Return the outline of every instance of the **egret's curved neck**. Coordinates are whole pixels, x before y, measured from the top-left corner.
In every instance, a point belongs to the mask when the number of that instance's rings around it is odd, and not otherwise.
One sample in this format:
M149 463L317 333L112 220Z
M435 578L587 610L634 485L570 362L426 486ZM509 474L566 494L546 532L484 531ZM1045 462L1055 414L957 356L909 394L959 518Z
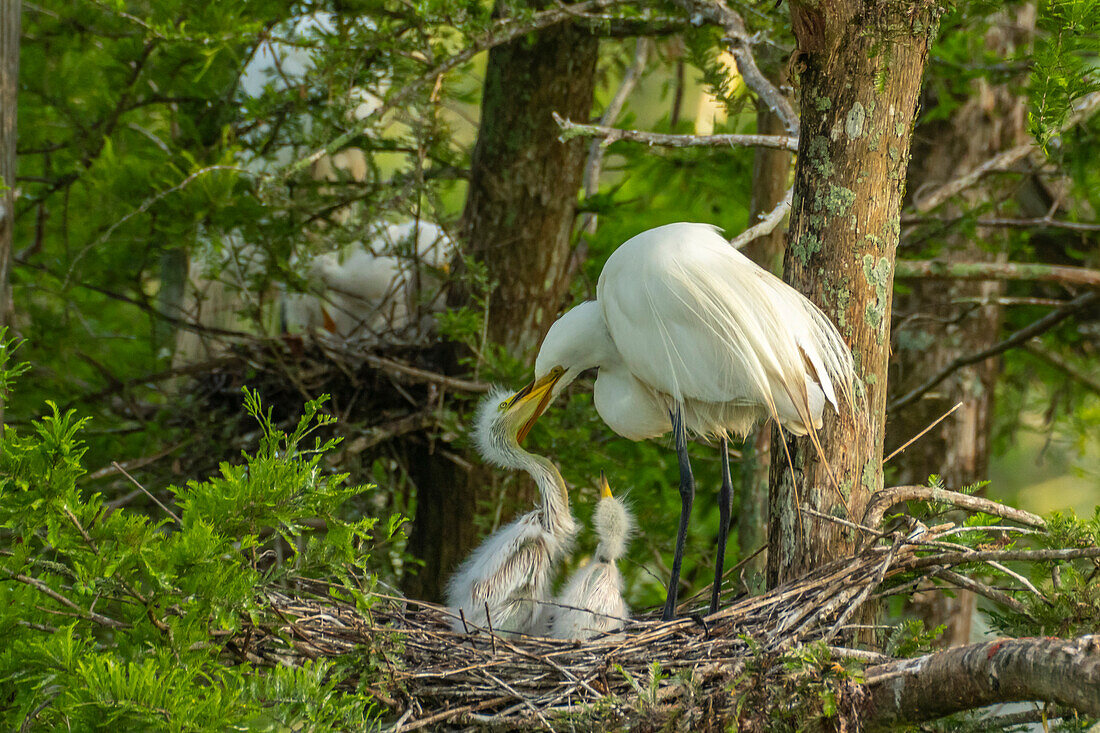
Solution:
M563 478L553 462L546 458L526 451L520 447L516 441L502 436L493 447L491 458L504 467L526 471L534 480L541 495L542 521L544 528L556 536L572 535L574 528L574 521L570 511L566 486Z
M620 536L602 538L597 547L595 553L596 561L612 563L616 562L621 556L625 547L625 538Z
M623 360L608 330L600 304L596 301L586 301L576 306L558 319L547 334L536 359L535 372L537 376L545 374L555 366L565 367L566 372L554 387L555 397L582 372L593 367L610 368L619 366Z

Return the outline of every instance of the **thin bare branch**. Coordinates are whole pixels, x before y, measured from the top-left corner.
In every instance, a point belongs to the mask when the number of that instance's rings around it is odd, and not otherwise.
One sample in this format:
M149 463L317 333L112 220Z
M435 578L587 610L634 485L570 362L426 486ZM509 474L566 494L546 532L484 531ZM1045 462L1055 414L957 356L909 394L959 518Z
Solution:
M985 280L1000 280L1046 282L1068 285L1078 285L1100 288L1100 270L1079 267L1013 262L950 262L935 260L900 260L896 262L895 279L915 279L919 278L980 281Z
M790 102L758 68L751 50L754 40L747 31L742 17L722 0L673 0L675 4L689 13L694 21L699 18L723 28L738 70L745 82L780 119L786 127L791 138L799 137L800 123L799 118Z
M959 402L938 418L922 430L884 458L881 462L884 464L903 451L909 446L915 442L941 422L960 408L965 403Z
M943 368L920 385L888 405L888 412L893 412L913 403L957 370L969 365L978 363L1024 343L1036 336L1052 328L1077 311L1100 300L1100 291L1090 291L1074 299L1064 306L988 348L974 354L956 358Z
M621 141L635 142L652 146L680 148L693 147L737 147L756 146L797 151L797 138L777 135L731 134L697 135L657 133L617 128L604 125L577 123L563 118L554 113L554 119L562 129L562 139L568 139L575 136L591 136L603 139L605 146Z
M178 525L182 525L182 520L170 509L146 489L129 473L116 461L112 461L112 466L121 473L143 493L154 502L174 520Z
M1018 162L1031 154L1040 152L1039 146L1032 141L999 153L963 175L918 198L915 203L915 208L920 212L930 211L954 196L973 186L990 173L1008 170ZM1074 106L1075 110L1060 127L1060 132L1064 132L1091 117L1100 107L1100 92L1093 92L1080 99Z
M627 99L644 71L648 52L648 38L639 38L636 42L632 65L626 70L615 93L606 108L600 122L601 126L612 126L618 118ZM597 138L590 143L582 185L586 196L594 196L598 191L604 151L607 143L602 143ZM595 218L593 214L581 229L586 230L595 224Z
M1030 354L1058 369L1095 393L1100 394L1100 379L1085 373L1056 353L1044 349L1037 338L1024 344L1024 349Z
M916 215L902 215L902 225L936 223L948 226L968 221L979 227L1014 228L1037 228L1060 229L1085 233L1100 232L1100 223L1082 222L1076 222L1054 219L1050 217L1024 218L985 218L975 219L963 216L953 217L940 217Z
M886 512L901 503L914 500L945 503L972 511L988 514L1035 527L1045 527L1045 521L1039 516L1029 512L1004 505L989 499L948 490L916 485L906 485L887 488L875 493L865 511L863 525L867 527L879 527Z
M730 243L735 249L739 249L754 240L772 233L790 212L793 200L794 186L787 190L784 197L771 212L762 217L760 221L733 238Z

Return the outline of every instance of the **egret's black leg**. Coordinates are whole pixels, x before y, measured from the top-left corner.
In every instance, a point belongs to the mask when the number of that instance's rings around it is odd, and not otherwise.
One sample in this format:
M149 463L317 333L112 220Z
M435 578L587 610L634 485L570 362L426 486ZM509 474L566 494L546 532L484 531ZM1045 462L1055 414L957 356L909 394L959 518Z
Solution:
M671 414L672 424L680 472L680 490L682 505L673 564L662 618L667 621L673 619L675 612L682 559L694 496L694 482L686 445L686 434L682 424L682 415L678 406Z
M711 615L717 611L723 575L725 550L727 541L732 505L732 484L730 474L727 437L722 437L720 447L721 453L722 483L719 496L720 524L716 552L716 563L714 584L712 590L710 608Z

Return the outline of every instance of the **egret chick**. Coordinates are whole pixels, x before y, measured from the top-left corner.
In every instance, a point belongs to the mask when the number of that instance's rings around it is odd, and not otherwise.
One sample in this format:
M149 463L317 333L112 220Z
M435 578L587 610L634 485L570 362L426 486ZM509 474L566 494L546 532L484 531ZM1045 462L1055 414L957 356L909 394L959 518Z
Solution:
M560 473L549 459L524 451L519 444L526 436L538 414L550 398L550 385L538 388L528 387L510 396L503 390L492 390L479 407L473 435L480 453L488 461L504 468L525 470L534 480L540 493L540 506L490 535L460 566L448 582L445 601L455 614L452 625L456 631L464 630L462 618L469 624L508 634L541 633L546 627L545 615L550 597L554 570L575 533L575 523L570 510L566 485Z
M622 596L622 579L616 563L623 554L634 524L632 516L621 500L613 496L605 476L601 473L600 485L601 497L593 516L593 522L599 541L593 559L574 573L556 602L550 636L555 638L581 640L620 629L629 618L629 610Z

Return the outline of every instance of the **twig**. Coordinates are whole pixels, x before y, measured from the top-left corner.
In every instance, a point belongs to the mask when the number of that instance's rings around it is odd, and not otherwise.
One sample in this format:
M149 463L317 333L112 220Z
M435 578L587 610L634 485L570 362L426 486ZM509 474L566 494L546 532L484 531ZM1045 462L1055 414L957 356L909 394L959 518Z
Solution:
M66 597L55 591L41 580L12 572L4 568L4 572L12 579L30 586L59 603L73 610L79 618L111 628L129 628L129 625L89 610L84 609Z
M920 438L961 407L965 403L959 402L945 413L921 431L883 459L882 463L884 464Z
M1024 344L1024 349L1030 354L1042 360L1058 369L1095 393L1100 394L1100 380L1082 372L1075 366L1069 363L1059 355L1042 348L1040 340L1034 339Z
M1039 152L1039 147L1032 141L999 153L962 176L941 186L930 193L917 199L914 207L921 212L927 212L974 185L989 173L1007 170L1016 163L1032 153ZM1100 108L1100 92L1093 92L1080 99L1075 105L1075 110L1059 128L1059 132L1065 132L1090 117Z
M767 214L762 217L759 222L744 231L729 242L733 248L739 249L755 239L771 234L782 222L789 213L792 205L794 189L792 185L787 191L783 199Z
M969 365L978 363L1024 343L1034 337L1052 328L1077 311L1100 300L1100 291L1090 291L1079 296L1071 301L1064 307L1052 312L1028 326L1017 331L1002 341L977 353L961 357L957 357L941 370L905 395L893 401L888 407L888 412L893 412L914 402L957 370Z
M723 28L739 71L747 86L752 89L783 123L792 139L799 137L800 121L790 102L757 67L751 49L754 39L748 34L742 17L722 0L674 0L674 3L689 13L694 21L697 16Z
M937 217L914 215L902 215L902 224L940 223L946 225L950 225L968 221L979 227L1018 228L1032 228L1036 227L1067 230L1087 233L1100 232L1100 223L1076 222L1054 219L1050 217L1030 218L982 218L974 219L965 216L951 217Z
M370 354L366 354L361 356L364 362L375 368L385 371L390 371L420 380L439 384L458 391L477 393L487 392L491 386L487 383L452 377L416 367L391 359Z
M636 40L633 63L625 72L618 88L607 106L601 119L601 125L606 126L614 125L626 100L644 71L648 48L648 39L642 36ZM607 144L595 139L590 143L583 179L582 186L586 196L593 197L598 193L603 159ZM596 213L587 213L581 220L580 231L589 233L595 231L596 221Z
M576 136L589 136L603 138L603 145L608 146L620 141L635 142L652 146L677 148L698 147L764 147L797 151L797 138L774 135L739 134L692 135L659 133L610 127L604 125L579 123L563 118L555 112L552 117L562 130L564 139Z
M932 556L911 558L899 564L899 568L915 569L937 565L955 565L975 562L1000 561L1024 561L1033 562L1066 561L1078 559L1091 559L1100 558L1100 547L1047 550L1029 550L973 551L953 553L946 553Z
M884 489L873 494L865 512L863 525L878 528L886 511L903 502L915 500L947 503L968 510L988 514L1035 527L1045 527L1045 521L1037 515L984 498L943 489L913 485L906 485Z
M915 260L897 259L894 278L899 279L936 278L973 281L992 280L1047 282L1065 285L1081 285L1091 287L1100 287L1100 270L1079 267L1033 263L1009 262L949 262L938 260Z
M112 465L121 473L142 492L153 501L175 521L178 525L182 525L182 520L170 509L146 489L116 461L112 461Z
M940 577L954 585L990 599L1011 609L1015 612L1030 617L1026 605L1003 592L978 581L944 568L933 573L933 577Z

